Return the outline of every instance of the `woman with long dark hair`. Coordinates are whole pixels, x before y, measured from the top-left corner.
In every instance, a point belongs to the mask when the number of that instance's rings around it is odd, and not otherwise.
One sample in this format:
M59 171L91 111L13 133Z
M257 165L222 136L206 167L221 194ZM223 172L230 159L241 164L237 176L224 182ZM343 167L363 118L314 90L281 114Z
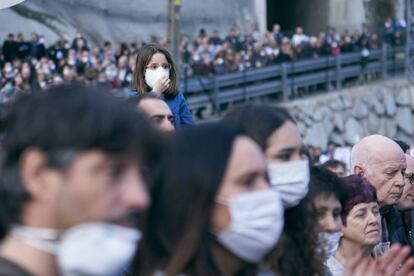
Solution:
M306 195L308 191L309 173L309 167L307 159L302 150L302 140L298 129L293 119L285 109L277 107L262 105L245 105L232 110L224 117L223 122L241 128L244 134L250 137L258 143L265 155L271 184L281 195L285 208L285 225L281 239L277 246L267 257L264 262L265 267L279 275L293 275L297 276L320 275L324 274L323 257L317 253L318 241L318 229L314 219L316 214L304 204L300 202Z
M157 273L161 275L256 275L256 265L276 244L283 226L283 208L278 193L271 188L267 179L266 165L262 152L255 142L232 127L216 123L212 123L183 129L174 137L151 187L152 203L145 220L142 241L132 267L133 275L153 275Z

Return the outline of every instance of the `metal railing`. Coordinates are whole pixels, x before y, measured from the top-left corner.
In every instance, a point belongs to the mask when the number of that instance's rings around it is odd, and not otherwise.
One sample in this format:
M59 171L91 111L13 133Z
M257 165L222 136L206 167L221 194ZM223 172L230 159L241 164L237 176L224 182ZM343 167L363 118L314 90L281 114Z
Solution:
M314 87L327 90L333 87L339 89L350 80L354 80L369 75L374 75L378 78L386 79L390 75L398 74L404 71L407 65L406 60L406 47L391 47L384 44L381 50L371 50L369 57L363 57L360 52L355 53L343 54L336 56L328 56L315 59L284 63L267 67L222 75L215 75L211 77L200 77L181 83L181 87L185 93L190 109L196 110L212 106L213 112L221 113L221 105L241 101L257 97L269 96L276 97L281 100L287 100L295 97L297 91Z

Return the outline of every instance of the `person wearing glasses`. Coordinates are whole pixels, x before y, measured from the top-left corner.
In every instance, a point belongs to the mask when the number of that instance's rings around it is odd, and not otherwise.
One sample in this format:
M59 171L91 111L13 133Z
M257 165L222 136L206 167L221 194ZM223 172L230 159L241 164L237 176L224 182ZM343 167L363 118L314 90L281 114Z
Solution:
M176 67L170 53L164 48L156 44L146 44L139 50L136 60L136 64L134 72L134 78L133 87L140 96L150 92L157 93L169 106L174 116L175 129L187 125L193 125L194 121L193 117L184 97L183 93L178 91L178 77Z
M398 208L400 212L404 225L405 232L409 239L412 247L414 247L413 228L414 230L414 211L413 213L414 205L414 158L407 154L406 153L406 158L407 168L405 172L405 184L403 192L400 200L398 204Z

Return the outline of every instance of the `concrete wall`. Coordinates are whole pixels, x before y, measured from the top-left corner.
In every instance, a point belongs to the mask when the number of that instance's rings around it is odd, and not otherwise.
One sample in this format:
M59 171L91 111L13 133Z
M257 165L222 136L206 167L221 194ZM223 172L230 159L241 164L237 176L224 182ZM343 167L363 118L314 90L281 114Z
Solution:
M54 27L56 34L69 37L73 36L75 29L80 29L92 40L97 43L101 43L105 40L120 41L147 40L152 36L166 36L167 0L155 0L149 1L137 0L31 0L21 4L26 8L41 14L51 15L56 18L49 18L45 28L53 31L50 25ZM224 1L219 0L197 1L184 0L181 12L181 32L191 35L197 34L199 29L203 27L209 31L217 29L225 35L231 25L237 24L243 28L258 22L255 1L244 0ZM4 32L15 32L20 31L29 34L36 21L27 19L9 10L0 10L0 29ZM16 18L11 21L23 22L16 25L8 22L6 18L10 20L10 13L14 13ZM263 3L257 7L259 15L263 15ZM27 12L20 15L31 15ZM20 28L24 24L26 28Z
M104 40L121 41L147 40L152 36L166 36L167 0L70 0L31 0L19 5L25 9L12 9L0 10L0 34L11 32L22 32L29 35L32 30L46 33L51 40L59 36L72 37L76 29L83 31L94 43L101 44ZM210 0L206 1L196 0L184 0L181 12L181 32L190 35L196 35L199 29L203 27L209 31L217 29L224 35L228 30L230 26L236 24L245 30L251 23L257 23L263 32L266 28L267 16L266 12L269 2L275 11L275 16L287 21L286 24L293 30L295 26L302 25L307 33L316 34L325 29L327 25L337 26L339 30L359 28L363 22L381 22L382 18L396 13L400 15L403 8L402 0L271 0ZM277 22L278 18L268 20ZM33 19L33 15L41 18Z
M366 11L364 5L364 0L330 0L329 2L328 15L329 13L328 25L336 26L338 30L361 28L362 24L366 22Z
M413 118L414 104L414 86L402 79L396 79L369 85L347 89L336 92L318 96L307 99L294 101L285 105L290 111L295 118L306 143L326 149L329 142L333 142L339 145L352 145L359 141L362 137L372 134L378 133L393 138L400 139L408 143L414 143L414 122Z

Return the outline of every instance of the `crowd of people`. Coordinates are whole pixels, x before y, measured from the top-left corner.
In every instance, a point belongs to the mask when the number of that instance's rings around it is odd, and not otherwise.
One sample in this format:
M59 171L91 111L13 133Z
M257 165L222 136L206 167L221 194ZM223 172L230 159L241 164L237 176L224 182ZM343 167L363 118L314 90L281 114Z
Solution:
M328 154L328 162L315 166L315 157L304 144L294 119L285 109L277 106L248 104L230 109L220 121L196 125L183 94L178 88L179 77L174 59L164 47L156 44L144 44L136 53L127 100L116 97L110 87L59 83L46 87L42 93L22 93L10 104L2 123L4 127L0 141L0 275L213 275L372 276L414 276L414 160L406 143L380 135L367 136L351 148L349 168ZM75 45L85 43L80 35Z
M313 166L293 118L284 108L265 105L243 105L230 110L220 122L178 125L166 99L154 90L128 102L113 96L110 90L74 84L54 86L41 93L22 95L13 103L6 119L6 125L1 142L0 183L0 275L292 275L398 276L414 274L414 240L412 236L414 199L414 158L408 154L409 145L380 135L372 135L364 138L352 148L350 173L335 171L333 166Z
M346 31L340 35L333 26L316 36L306 35L302 27L297 27L294 33L284 32L279 24L275 24L271 31L261 34L253 24L246 33L242 34L239 27L233 26L224 37L219 31L208 32L202 28L194 39L187 36L182 36L180 44L180 54L178 58L179 70L181 78L191 78L195 76L207 76L215 74L223 74L257 68L288 61L316 58L343 53L358 52L365 56L369 55L370 51L381 48L383 43L395 46L405 45L405 26L387 19L382 30L378 32L371 31L365 25L362 30ZM106 85L115 91L121 91L126 94L132 84L136 55L145 42L121 43L115 46L109 40L102 45L95 47L87 40L81 32L77 32L74 40L61 39L53 43L47 40L45 36L33 33L29 39L20 34L10 34L3 39L0 57L0 104L14 98L16 93L25 92L42 89L65 82L81 81L101 87ZM154 38L155 42L166 47L168 43L164 38L158 39Z
M117 62L131 67L124 72L129 81L125 86L127 99L114 96L113 86L85 84L76 70L88 74L90 58L95 57L96 64L107 63L118 74L109 74L121 84L109 43L104 52L84 49L88 44L80 32L65 56L56 62L65 70L64 81L43 85L43 92L17 93L5 113L0 141L0 275L197 275L392 276L414 275L414 160L406 143L379 135L367 136L351 148L349 165L334 159L335 155L332 147L322 158L315 148L312 153L304 144L294 119L285 109L274 106L249 104L233 108L218 122L196 125L183 94L179 89L178 66L167 49L157 44L142 44L134 55L128 57L129 49L121 51ZM54 62L42 54L51 51L40 44L27 46L39 59L40 75L46 76ZM30 62L22 62L22 76L30 72ZM301 45L303 41L294 36L291 43ZM4 64L13 66L21 61L13 59Z

